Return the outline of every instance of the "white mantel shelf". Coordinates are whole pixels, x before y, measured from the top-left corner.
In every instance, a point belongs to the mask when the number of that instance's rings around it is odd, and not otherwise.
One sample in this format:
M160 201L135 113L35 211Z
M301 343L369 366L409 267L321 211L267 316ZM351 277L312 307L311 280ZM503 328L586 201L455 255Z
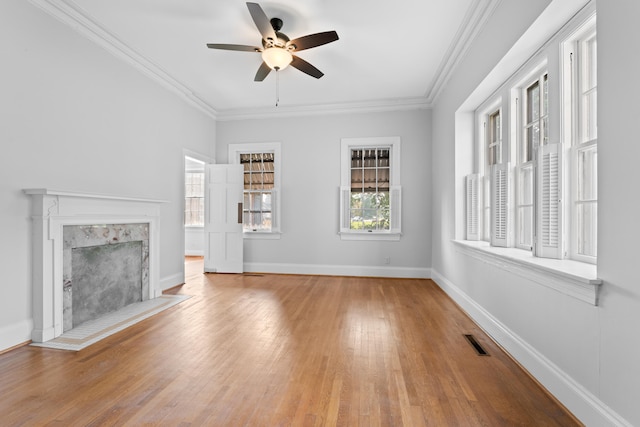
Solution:
M32 332L32 340L36 342L44 342L61 335L63 330L63 227L70 225L129 224L143 223L149 225L149 276L148 299L154 298L160 295L159 276L159 244L160 206L166 201L134 197L84 193L43 188L22 190L31 198L32 238L32 264L33 314L34 328Z
M41 195L54 196L71 197L82 198L105 199L140 202L151 203L169 203L166 201L153 199L111 195L103 194L82 193L78 192L66 191L44 188L36 188L32 189L23 189L24 193L28 195Z

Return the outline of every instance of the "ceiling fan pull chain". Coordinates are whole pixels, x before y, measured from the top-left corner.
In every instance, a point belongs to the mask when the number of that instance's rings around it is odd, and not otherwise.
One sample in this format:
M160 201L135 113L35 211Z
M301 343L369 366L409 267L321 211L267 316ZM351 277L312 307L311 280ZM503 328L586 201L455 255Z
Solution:
M276 74L276 102L275 106L278 107L279 103L279 68L277 67L275 68Z

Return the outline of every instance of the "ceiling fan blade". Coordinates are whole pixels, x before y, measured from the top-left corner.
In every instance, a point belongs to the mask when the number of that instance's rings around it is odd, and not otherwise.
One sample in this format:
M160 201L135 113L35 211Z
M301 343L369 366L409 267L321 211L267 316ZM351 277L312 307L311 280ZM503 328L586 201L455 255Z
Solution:
M288 46L295 45L295 51L299 51L315 47L329 43L335 41L339 39L338 35L336 31L326 31L328 32L317 33L305 36L292 40L288 42Z
M267 76L270 72L271 68L264 62L263 61L257 72L255 76L254 81L259 82L263 81Z
M294 55L293 54L293 59L290 65L307 74L318 79L325 75L320 70L306 61Z
M247 2L246 4L253 20L260 33L265 40L270 39L274 41L278 38L277 37L273 28L270 21L261 7L258 3Z
M260 52L261 50L260 48L253 46L244 45L230 44L224 44L208 43L207 46L208 48L217 49L237 51Z

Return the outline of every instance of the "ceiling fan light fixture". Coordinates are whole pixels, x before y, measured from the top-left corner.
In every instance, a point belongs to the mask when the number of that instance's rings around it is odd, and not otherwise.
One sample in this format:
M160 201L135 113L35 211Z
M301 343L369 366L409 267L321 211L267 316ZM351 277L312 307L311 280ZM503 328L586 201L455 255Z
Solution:
M293 58L292 54L287 50L283 48L277 47L271 47L263 50L262 55L263 60L271 69L276 70L282 70L288 66L292 62Z

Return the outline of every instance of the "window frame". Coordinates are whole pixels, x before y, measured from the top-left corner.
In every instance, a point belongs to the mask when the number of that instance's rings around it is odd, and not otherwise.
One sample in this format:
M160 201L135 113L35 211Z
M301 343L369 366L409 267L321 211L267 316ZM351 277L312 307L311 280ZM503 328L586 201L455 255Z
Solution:
M339 220L339 234L342 240L400 240L401 234L401 196L400 173L400 152L401 142L400 137L367 137L363 138L341 138L341 147L340 211ZM389 206L390 226L389 230L355 230L350 228L351 170L352 161L351 151L355 149L383 149L389 147L389 193L390 197ZM349 227L345 226L348 220Z
M271 191L272 202L271 209L272 225L271 230L246 230L243 223L243 237L246 239L280 239L281 231L281 165L281 144L278 142L264 142L260 143L247 143L229 144L228 149L228 160L230 164L240 164L240 154L274 153L274 179L273 188ZM244 188L242 193L245 194Z
M496 167L504 162L508 161L508 147L504 146L505 118L503 106L503 100L501 96L488 98L476 111L476 120L478 131L476 134L476 143L474 148L475 168L478 172L478 205L481 211L479 214L479 239L487 242L491 242L492 215L491 200L492 192L491 179L492 167ZM491 117L498 114L500 118L500 131L497 140L497 150L496 163L492 163L489 157L489 148L491 144Z
M538 196L536 186L537 152L542 145L548 144L549 113L548 100L548 78L549 72L546 62L541 65L533 68L532 72L511 89L516 93L514 109L516 114L516 119L513 124L515 138L511 141L514 153L514 179L515 183L514 198L514 235L514 246L523 250L532 251L536 242L537 231L536 216L536 200ZM537 117L529 119L530 113L530 89L534 86L538 88ZM529 132L534 126L538 126L538 137L536 141L529 142ZM525 221L524 213L528 209L529 215ZM528 175L528 180L524 178Z
M598 144L597 127L597 102L596 104L594 136L590 138L589 131L585 128L589 120L585 120L585 103L581 100L586 93L595 93L597 98L597 38L596 17L594 13L590 18L586 20L568 37L561 44L563 65L563 104L566 110L564 114L566 125L563 131L563 136L568 146L570 177L571 181L569 194L570 198L569 215L571 220L570 229L571 235L569 239L568 256L578 261L597 265L597 149ZM595 213L595 230L592 234L593 242L591 243L596 252L594 256L586 254L580 252L580 236L586 229L580 227L580 207L586 204L592 205ZM591 179L593 183L595 197L584 198L580 196L583 182L583 175L580 168L580 154L594 150L596 157L595 170ZM586 46L591 40L595 40L596 44L595 58L591 58L586 52ZM595 81L594 85L585 89L584 81L588 78ZM595 72L595 76L591 76L591 70Z

